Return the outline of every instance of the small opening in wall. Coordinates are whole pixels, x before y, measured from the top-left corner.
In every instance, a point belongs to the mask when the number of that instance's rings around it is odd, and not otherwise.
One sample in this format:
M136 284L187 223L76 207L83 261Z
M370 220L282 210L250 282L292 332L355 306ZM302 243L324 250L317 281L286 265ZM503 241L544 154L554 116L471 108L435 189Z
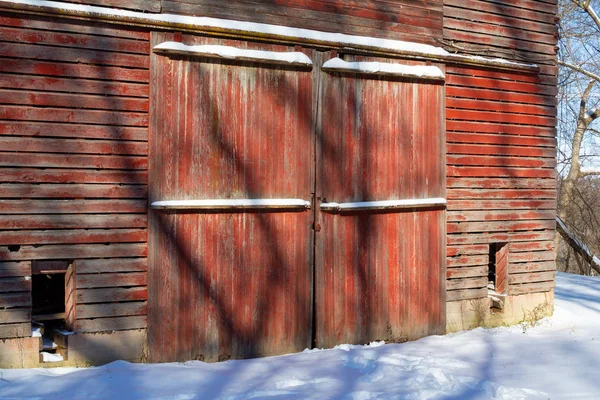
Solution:
M32 263L32 319L37 322L52 321L64 321L65 315L65 277L68 261L49 260L47 261L36 261Z
M503 307L503 297L507 294L508 258L508 243L492 243L489 247L488 280L488 293L491 300L491 307L502 309Z
M32 276L32 309L33 317L34 321L64 320L65 304L64 300L65 296L65 273L54 273L52 274L38 274Z

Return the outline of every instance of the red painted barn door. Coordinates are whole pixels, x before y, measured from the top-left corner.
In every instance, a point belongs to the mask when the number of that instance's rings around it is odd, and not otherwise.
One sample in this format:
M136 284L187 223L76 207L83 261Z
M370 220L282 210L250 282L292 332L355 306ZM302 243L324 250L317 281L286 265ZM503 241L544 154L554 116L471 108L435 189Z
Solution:
M215 360L300 351L311 345L313 247L312 214L308 209L290 208L171 210L150 210L149 245L149 358L153 362L194 359ZM313 185L312 78L310 68L264 65L259 62L229 62L152 54L152 107L150 149L150 201L258 199L291 199L312 200ZM202 38L183 35L183 44L217 44L243 48L253 45L246 42ZM171 34L153 33L153 45L172 39ZM254 45L263 50L294 51L286 46Z
M339 343L364 343L379 339L402 341L445 332L445 208L442 201L445 196L444 82L427 82L381 76L323 72L322 120L319 141L317 188L319 205L316 223L321 228L316 237L316 344L320 347L330 347ZM429 199L442 205L432 207L401 208L410 199ZM396 203L396 209L380 209ZM387 60L393 63L405 63L397 60ZM395 203L377 203L391 200Z

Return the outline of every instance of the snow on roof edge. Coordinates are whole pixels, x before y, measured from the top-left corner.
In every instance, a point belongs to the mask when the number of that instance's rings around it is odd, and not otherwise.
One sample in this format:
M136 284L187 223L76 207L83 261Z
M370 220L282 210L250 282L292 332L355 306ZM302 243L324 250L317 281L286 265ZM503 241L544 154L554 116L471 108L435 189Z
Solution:
M174 14L154 14L106 7L41 0L0 0L0 6L4 4L21 5L26 8L49 9L103 19L114 20L129 19L144 24L154 23L180 26L197 29L215 29L243 33L268 35L286 39L309 41L317 41L322 43L343 46L384 50L424 57L446 58L451 60L485 64L492 66L522 68L537 68L537 64L525 64L497 58L487 58L476 56L452 54L440 47L404 41L351 35L260 23L247 22L207 17L178 15Z

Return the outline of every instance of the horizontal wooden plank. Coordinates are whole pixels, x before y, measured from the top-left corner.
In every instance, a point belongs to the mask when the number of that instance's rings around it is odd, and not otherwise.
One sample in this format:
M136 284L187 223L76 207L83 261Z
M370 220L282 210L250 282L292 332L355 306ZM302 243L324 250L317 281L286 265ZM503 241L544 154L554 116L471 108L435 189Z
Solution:
M27 261L23 261L21 262L10 262L0 263L0 278L15 277L23 277L31 275L31 262Z
M149 41L117 37L110 37L94 35L85 33L63 32L56 32L48 30L30 29L24 26L18 27L2 26L0 20L0 37L2 37L4 42L14 42L20 44L31 44L41 46L51 46L47 51L54 51L55 46L61 48L67 48L73 52L79 52L81 49L86 50L99 50L105 52L114 52L116 57L121 57L125 54L137 54L148 56L150 52L150 45Z
M76 331L80 333L93 332L99 332L120 330L139 329L147 328L147 316L129 316L127 317L107 318L85 319L77 319L75 327Z
M524 262L547 261L551 261L555 260L556 256L555 251L549 250L551 251L538 251L520 252L510 253L510 261L513 263Z
M490 250L488 245L484 244L477 244L473 245L468 245L452 246L450 245L446 247L446 256L451 257L467 255L488 255Z
M544 261L542 262L515 263L509 263L509 272L512 274L524 273L529 272L535 272L556 271L556 265L555 261Z
M84 200L0 200L0 214L91 214L122 214L147 213L147 201L139 199L129 200L121 200L117 199L109 200L99 200L88 199Z
M65 273L65 282L68 282L67 272L69 272L69 265L72 263L68 260L33 260L32 263L32 274L42 274L55 272L59 271Z
M98 183L102 184L111 183L140 184L147 184L147 171L141 170L119 171L121 170L86 170L64 169L48 169L26 168L0 168L0 183Z
M537 272L515 273L511 271L511 274L509 274L508 279L509 285L525 283L544 282L550 281L554 281L555 277L555 271Z
M457 189L451 188L447 190L447 199L454 199L517 199L556 199L556 190L548 189L466 189Z
M147 141L148 131L146 127L122 127L95 125L69 124L38 122L0 121L0 136L51 137L55 138L59 137L73 139L79 138L94 139L106 139L118 141ZM138 154L127 151L123 154ZM121 154L119 153L111 152L106 154ZM83 149L89 148L84 145ZM6 151L4 147L1 148Z
M50 214L37 216L25 215L0 215L0 227L5 230L40 229L91 228L138 228L147 226L147 214L90 214L60 215Z
M552 148L556 147L556 138L523 136L492 134L483 134L456 132L448 132L446 140L450 143L479 144L501 145L508 146L544 147Z
M83 245L79 244L71 245L46 245L37 247L35 246L21 246L16 249L12 247L0 246L0 261L36 260L37 259L71 259L94 258L133 257L147 257L147 243L123 243L121 244L89 244Z
M488 284L488 276L482 277L469 278L457 279L452 279L446 280L446 286L447 290L477 289L478 288L486 288Z
M529 126L513 124L495 123L488 121L484 124L479 122L467 121L460 121L446 120L446 127L447 131L451 131L473 133L488 133L500 135L519 135L528 136L549 137L554 139L556 136L556 127L540 126Z
M0 324L4 324L25 323L31 321L31 309L27 308L21 309L10 309L0 310Z
M472 255L464 256L466 255L461 255L454 257L447 257L447 268L470 266L487 265L489 262L489 256L486 254L482 255Z
M455 290L450 290L446 292L446 299L449 303L449 301L455 301L475 299L487 298L488 294L487 288L475 288L477 289Z
M535 209L544 210L556 210L556 200L452 200L448 202L447 211L475 210L516 210L520 209L531 210Z
M536 9L523 9L520 5L528 2L524 0L520 0L519 5L517 6L506 4L505 2L483 1L477 1L475 7L473 1L456 0L452 0L451 7L461 7L461 10L474 10L472 9L487 13L481 20L487 22L490 18L490 14L508 18L517 18L521 20L527 20L545 24L554 24L554 15L550 13L546 13L543 6ZM445 3L445 13L446 11L446 7L450 7L450 3Z
M89 304L81 304L76 306L76 313L77 319L99 318L110 317L118 317L142 315L147 315L147 302L141 302L107 303Z
M31 322L26 323L8 324L4 324L0 325L0 338L4 339L8 338L31 337Z
M21 277L1 278L0 281L0 293L19 292L27 292L31 291L32 281L30 275L25 277Z
M452 154L489 155L504 156L542 157L553 158L556 156L556 150L552 148L516 146L496 145L488 145L457 143L449 143L447 146L447 153Z
M39 76L60 77L72 79L84 79L105 80L109 82L149 83L149 70L141 69L134 69L118 67L87 65L55 62L37 61L22 59L15 59L5 58L0 61L0 73L22 74Z
M519 252L541 251L544 250L550 251L554 251L554 241L550 240L544 241L534 241L522 243L510 243L510 252L518 253Z
M81 94L51 93L44 93L21 90L14 90L0 89L0 104L62 108L89 109L121 111L127 111L148 112L148 99L137 97L132 98L122 97Z
M86 155L70 155L66 158L64 154L51 154L43 153L39 154L23 153L0 153L0 167L32 167L55 168L104 169L127 170L147 170L148 161L146 156L112 156L96 155L92 156Z
M546 282L529 283L509 285L509 295L513 296L518 295L534 293L538 293L552 291L555 286L555 281L550 281Z
M480 166L476 167L468 167L451 165L447 167L447 175L455 177L499 177L522 178L555 178L556 172L554 168L538 168L516 167L484 167Z
M448 268L446 272L446 278L449 279L467 278L486 277L487 279L488 271L488 266L472 266L470 267Z
M515 53L524 52L531 53L529 60L534 60L534 57L545 58L549 58L556 53L556 43L550 43L538 42L531 40L526 40L527 36L504 37L496 35L485 29L480 28L476 30L468 31L468 24L460 29L450 28L448 23L444 31L444 36L447 40L451 40L460 46L461 43L475 43L479 46L483 46L496 47L500 48L505 52L512 49ZM551 41L555 38L549 35L547 41ZM485 25L480 23L474 26L480 25ZM488 55L492 52L488 50Z
M131 243L146 242L148 234L146 229L116 229L70 229L60 230L56 229L48 230L26 230L0 231L0 245L31 245L64 244L117 243Z
M479 9L479 7L473 7L473 3L467 3L461 0L461 3L455 3L454 0L451 3L446 1L444 5L444 20L445 22L451 19L478 21L485 21L487 25L496 25L503 26L530 31L552 34L557 34L558 31L555 23L540 22L532 20L525 19L518 15L516 16L500 15ZM518 7L513 11L518 13Z
M486 77L477 77L452 74L448 74L446 78L446 86L459 86L471 88L498 90L502 90L506 92L524 93L531 94L549 96L556 96L558 93L558 89L552 86L533 83L518 82L512 81L506 81L490 79ZM506 94L508 100L510 95Z
M5 308L24 307L31 307L31 303L32 301L31 296L31 292L18 292L0 293L0 309ZM0 310L1 314L4 310Z
M557 78L543 75L533 72L525 72L506 69L502 70L491 69L479 66L461 65L448 65L446 68L446 73L453 75L461 75L475 77L480 77L497 80L506 81L527 82L527 83L551 85L552 86L556 84ZM448 21L451 24L461 24L461 22L453 19ZM546 38L551 37L555 41L557 40L551 35L546 34L544 35L537 35ZM487 23L486 29L491 27ZM521 30L522 33L529 35L529 34ZM528 37L534 37L535 33ZM501 27L495 27L499 29L504 29ZM465 21L463 22L467 25L469 24Z
M93 94L111 96L122 96L148 98L149 92L149 85L145 83L129 83L125 84L115 81L106 81L85 79L63 78L47 77L39 75L32 76L4 73L0 75L0 87L8 89L37 90L35 91L59 92Z
M490 243L523 241L523 242L539 240L553 240L555 236L555 230L548 230L546 231L522 232L488 232L472 233L450 234L447 237L447 241L448 245L478 244L481 243Z
M8 120L27 121L59 122L66 123L74 122L79 123L111 125L132 126L144 127L148 126L148 114L144 112L129 112L123 111L117 112L101 110L84 110L60 108L38 108L26 106L10 106L4 105L0 110L0 119Z
M558 43L554 34L550 33L542 33L524 30L513 27L488 24L484 24L480 21L474 21L460 20L453 18L447 18L444 22L444 27L449 37L456 37L453 33L457 31L472 32L479 32L484 33L493 37L505 38L544 44L554 46ZM470 37L466 40L474 41L476 37Z
M82 274L103 273L147 271L147 258L116 258L114 259L99 259L77 260L77 273Z
M127 198L146 199L148 190L146 185L126 185L104 184L0 184L0 198L71 198L75 199L90 198L119 198L123 199Z
M459 98L453 98L451 97L446 99L446 105L447 109L470 110L493 111L499 113L514 113L532 115L549 116L551 117L556 115L556 107L550 106L527 104L511 103L504 101L492 101L479 99Z
M525 221L497 221L475 222L449 222L447 225L447 233L454 233L485 232L506 231L526 231L547 229L551 230L555 228L555 220L545 220L535 221L527 220Z
M148 149L146 142L141 142L114 140L94 140L72 139L39 138L37 137L19 138L15 137L0 137L0 144L2 151L27 152L57 153L107 155L111 154L118 155L147 155Z
M72 49L67 47L22 43L16 43L0 42L0 57L20 58L34 60L57 61L87 64L116 66L146 69L149 69L149 55L123 53L89 49Z
M489 189L500 189L504 188L511 189L552 189L556 187L556 182L554 179L518 178L474 178L452 177L447 177L446 182L446 188L466 188Z
M83 274L78 269L76 288L81 289L107 287L120 287L143 286L147 286L147 272L127 272L129 273L121 272L113 273L91 274Z
M513 221L520 220L554 220L556 217L556 212L552 210L545 211L539 210L511 210L493 211L490 210L486 211L453 211L447 212L447 221L468 221L472 222L481 221L502 221L509 220Z
M112 288L90 289L83 289L77 290L76 294L77 304L113 302L130 301L147 301L147 288L140 286L141 287L127 288Z
M459 155L449 154L446 159L448 165L461 166L465 166L510 167L546 168L556 168L556 160L547 158L520 157L508 156L492 156L488 155L484 156L474 155Z
M446 96L449 98L456 98L485 100L501 102L505 102L515 107L526 104L539 105L543 106L556 107L558 102L554 96L544 95L490 89L491 88L476 88L468 86L454 86L448 85L446 88Z
M105 36L125 38L149 41L149 32L131 27L122 28L110 26L105 24L88 21L82 21L58 19L55 17L45 17L39 16L24 18L17 16L0 15L0 25L61 32L72 32L89 34L97 36ZM114 0L70 0L70 2L77 2L89 4L116 5L120 8L129 8L129 4L143 3L146 4L158 3L158 1L138 0L128 1L125 5L122 1ZM155 6L153 11L158 11Z
M531 125L535 125L551 127L555 127L557 123L556 117L536 116L523 114L505 113L500 113L484 111L458 109L446 108L446 118L453 120L479 121L484 122L490 122Z
M152 12L160 12L161 8L159 0L129 0L126 2L119 0L69 0L69 2L74 3L86 4L91 5L96 5L108 7L114 7L128 9L145 11Z

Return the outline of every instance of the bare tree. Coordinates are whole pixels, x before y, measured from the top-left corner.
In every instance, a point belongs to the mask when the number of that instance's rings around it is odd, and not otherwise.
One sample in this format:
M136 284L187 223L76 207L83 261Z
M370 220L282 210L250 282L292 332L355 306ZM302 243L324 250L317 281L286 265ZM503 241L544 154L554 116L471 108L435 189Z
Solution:
M595 218L580 218L585 214L595 217L597 209L591 206L593 191L580 189L591 185L595 177L600 176L600 153L597 149L600 138L598 127L600 119L600 18L596 12L600 5L600 0L560 0L559 16L561 21L559 25L560 41L559 64L560 68L559 77L559 154L558 165L560 182L558 200L558 216L569 226L570 230L584 236L583 241L595 240L589 248L597 251L597 239L594 234L583 234L591 230L585 224L594 223L595 228L590 231L597 231L600 227ZM594 264L596 260L584 256L585 261L598 268ZM589 209L585 212L581 211L581 207ZM580 264L578 270L584 272ZM581 260L575 259L579 264Z

